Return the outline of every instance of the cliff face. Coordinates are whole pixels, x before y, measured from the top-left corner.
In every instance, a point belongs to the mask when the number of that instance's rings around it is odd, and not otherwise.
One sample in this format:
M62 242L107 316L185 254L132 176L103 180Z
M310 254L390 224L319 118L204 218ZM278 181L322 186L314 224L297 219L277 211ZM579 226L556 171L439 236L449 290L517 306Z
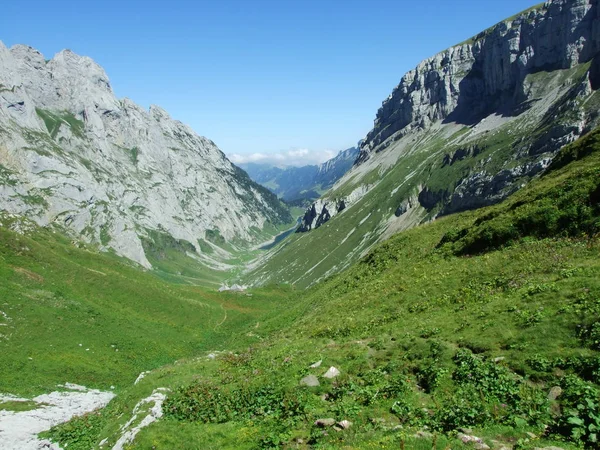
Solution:
M375 244L398 232L447 214L477 208L499 202L544 172L560 148L600 124L600 0L552 0L503 21L466 42L453 47L424 61L404 76L379 110L373 127L360 146L360 153L353 168L325 195L308 208L298 231L305 233L273 255L266 270L256 270L257 278L262 282L291 281L305 286L343 269L348 263L364 254ZM285 263L295 254L293 267Z
M119 100L114 96L107 76L103 69L89 58L64 50L47 62L39 52L29 47L18 45L8 50L0 41L0 209L29 217L42 225L56 223L66 227L88 241L97 243L145 266L150 266L141 242L153 231L169 235L176 240L186 240L200 257L211 259L201 251L200 241L209 246L207 233L218 234L227 240L236 238L249 241L255 238L249 230L262 228L267 222L291 221L289 214L272 193L249 180L246 174L232 165L212 141L196 134L191 128L173 119L161 108L152 105L148 112L127 99Z
M421 180L425 186L418 194L421 206L428 210L438 209L441 215L487 205L499 201L519 186L520 180L540 173L551 160L551 155L583 133L590 118L578 114L576 103L600 84L600 24L599 0L554 0L530 9L481 33L470 40L427 59L405 75L378 111L373 128L362 142L355 166L361 166L374 155L422 133L445 124L469 126L475 129L491 115L507 118L519 117L531 109L529 116L539 121L537 128L547 127L544 133L536 134L535 139L512 143L513 151L511 155L493 156L489 159L522 160L522 164L496 173L487 169L466 174L446 186L438 186L433 190L427 187L427 180ZM582 84L558 94L532 82L536 75L563 71L579 67L590 63L587 77ZM310 207L306 217L310 219L316 207L316 219L302 224L298 231L309 231L333 218L331 203L353 204L352 198L334 196L323 200ZM468 147L453 149L452 154L445 154L442 166L451 166L458 161L475 156L491 146L484 140L475 144L476 152ZM554 104L554 108L533 108L540 101ZM524 160L523 155L540 157ZM495 131L492 126L486 132Z
M374 127L364 140L357 164L364 162L373 151L381 151L389 145L388 139L392 137L397 140L415 129L425 129L438 120L472 125L495 110L507 114L514 114L529 99L525 80L527 75L537 72L567 69L592 60L600 49L600 33L598 0L554 0L499 24L481 33L470 41L451 48L422 62L418 67L405 75L377 113ZM595 69L592 78L598 78Z

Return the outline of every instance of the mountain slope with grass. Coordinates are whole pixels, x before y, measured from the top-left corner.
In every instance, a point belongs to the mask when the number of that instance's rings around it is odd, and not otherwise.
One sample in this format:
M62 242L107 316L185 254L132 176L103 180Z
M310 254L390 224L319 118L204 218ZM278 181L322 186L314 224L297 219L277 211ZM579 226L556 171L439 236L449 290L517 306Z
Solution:
M304 288L344 269L367 253L372 246L398 232L452 213L479 208L499 202L541 174L561 148L592 129L599 123L598 68L600 41L599 5L597 0L553 0L537 6L502 22L472 38L424 61L405 75L378 112L373 128L362 142L357 163L334 187L307 209L298 234L273 250L253 268L246 280L257 283L288 282Z
M50 431L49 435L72 448L80 448L73 436L85 436L85 442L114 444L137 402L160 388L168 389L162 408L165 417L140 431L131 448L205 448L234 449L277 448L365 449L396 448L422 449L473 448L477 444L494 448L528 449L557 447L564 449L597 448L600 407L600 356L597 337L600 313L600 129L564 148L543 175L496 206L448 216L391 237L347 270L305 291L256 290L252 293L274 299L286 306L241 329L244 341L228 342L225 353L207 354L155 370L135 386L125 390L104 410ZM254 301L240 297L247 306Z
M178 250L181 256L188 256L187 265L203 266L213 270L227 270L231 267L225 263L239 250L250 248L276 234L276 227L293 222L288 210L271 192L250 180L247 174L232 164L211 140L198 135L189 127L173 119L161 108L154 106L146 111L128 99L116 99L104 69L87 57L82 57L66 49L47 61L36 49L20 45L8 49L0 42L0 209L29 218L42 226L56 223L66 228L74 237L135 261L146 268L157 267L157 254Z

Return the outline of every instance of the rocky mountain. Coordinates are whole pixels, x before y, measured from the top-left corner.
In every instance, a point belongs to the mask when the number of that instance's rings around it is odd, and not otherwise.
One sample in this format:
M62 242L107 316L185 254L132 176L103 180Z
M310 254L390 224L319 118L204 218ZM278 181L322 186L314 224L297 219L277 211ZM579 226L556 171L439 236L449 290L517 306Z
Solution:
M278 167L268 164L247 163L238 165L256 182L267 188L284 200L290 202L305 200L314 200L331 187L352 167L359 153L358 148L354 147L340 152L333 158L319 165L310 165L299 167Z
M598 124L600 111L600 17L598 0L552 0L505 20L485 31L424 61L404 76L377 113L373 128L362 142L356 164L326 195L309 207L298 232L308 232L273 252L270 259L251 275L256 282L287 280L300 285L310 284L344 268L378 242L397 232L451 213L493 204L505 198L545 170L559 150ZM303 255L291 265L292 255Z
M256 240L266 226L292 221L287 208L270 192L252 181L244 172L232 164L211 140L197 135L191 128L171 118L166 111L154 105L147 111L128 99L116 99L105 71L92 60L65 49L49 60L33 48L21 45L8 49L0 41L0 209L27 217L42 225L58 224L79 238L149 267L147 249L166 243L178 246L205 264L215 265L215 258L226 254L219 242L235 242L241 245Z

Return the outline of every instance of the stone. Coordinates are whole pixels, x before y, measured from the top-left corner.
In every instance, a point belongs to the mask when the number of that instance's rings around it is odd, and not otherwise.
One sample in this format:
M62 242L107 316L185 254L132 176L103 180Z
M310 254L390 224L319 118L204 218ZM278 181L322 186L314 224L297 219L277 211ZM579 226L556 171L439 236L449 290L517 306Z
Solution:
M472 444L474 449L479 450L490 450L490 447L480 438L475 436L469 435L463 432L464 433L458 433L457 438L466 444Z
M341 373L337 368L332 366L327 371L323 376L325 378L332 379L340 375Z
M487 444L483 443L475 443L473 447L476 450L490 450L490 448Z
M310 368L319 368L321 366L322 362L322 360L320 360L315 363L311 365L310 364Z
M471 435L473 432L473 430L469 428L459 428L459 431L467 435Z
M553 401L557 400L561 395L563 391L561 387L559 386L555 386L550 389L550 390L548 394L548 400Z
M433 434L429 432L425 431L418 431L414 436L415 438L424 439L431 439L433 438Z
M308 386L311 387L315 387L320 385L318 378L314 375L308 375L300 380L300 385Z
M351 427L354 424L350 421L346 420L343 420L337 423L337 425L343 429L347 429Z
M323 428L330 427L336 424L336 423L335 419L331 418L326 418L322 419L319 419L314 422L315 425Z

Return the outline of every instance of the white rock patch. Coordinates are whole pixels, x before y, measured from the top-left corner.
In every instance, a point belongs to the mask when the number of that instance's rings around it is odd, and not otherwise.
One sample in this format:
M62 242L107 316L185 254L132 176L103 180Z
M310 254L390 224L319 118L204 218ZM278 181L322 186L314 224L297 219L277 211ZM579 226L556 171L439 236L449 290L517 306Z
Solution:
M37 435L59 424L64 423L73 418L106 406L115 395L113 393L84 388L80 386L67 384L65 387L77 389L69 392L54 392L33 398L32 401L40 405L37 409L19 412L7 411L0 411L0 450L20 450L61 449L58 445L38 438ZM8 395L0 395L0 401L26 401L28 400Z
M162 417L163 413L162 409L162 405L166 397L167 388L156 388L150 396L138 402L134 408L132 417L121 429L121 436L112 449L115 450L123 450L124 446L132 442L139 431ZM133 426L134 423L143 412L149 412L137 425ZM148 405L153 404L148 410Z

